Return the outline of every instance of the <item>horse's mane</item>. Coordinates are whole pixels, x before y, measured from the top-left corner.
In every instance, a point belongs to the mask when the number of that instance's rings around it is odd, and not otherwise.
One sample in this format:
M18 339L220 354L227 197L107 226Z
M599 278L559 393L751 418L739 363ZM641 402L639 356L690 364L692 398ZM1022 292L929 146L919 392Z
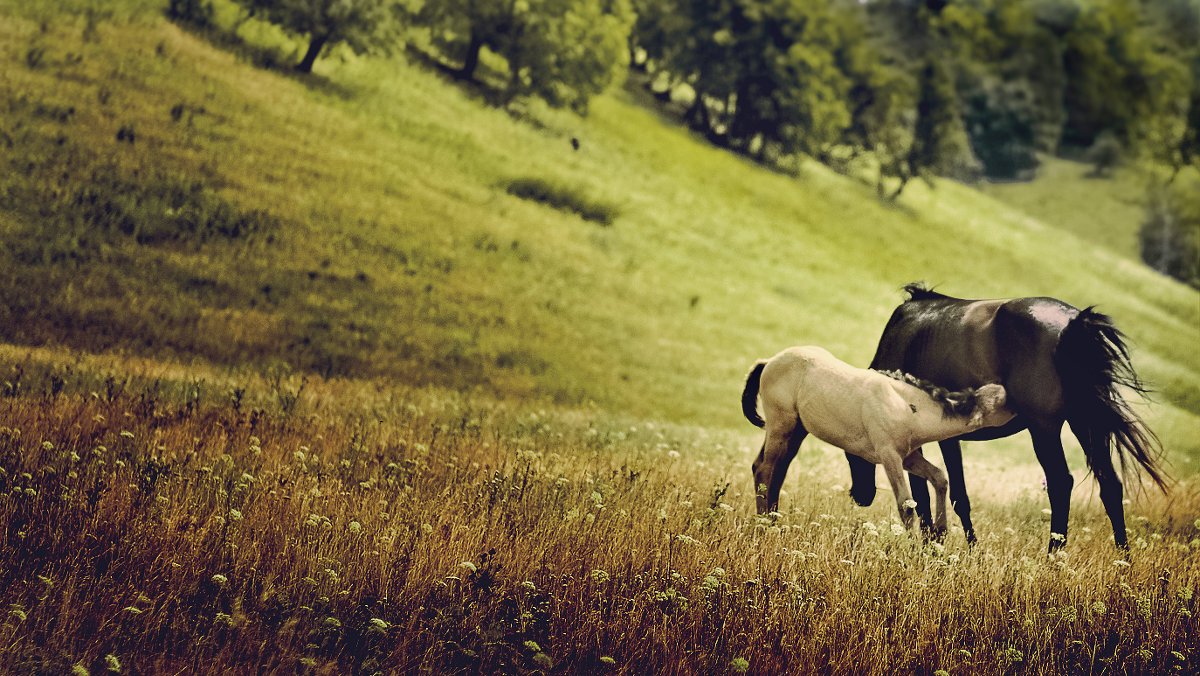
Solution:
M974 413L977 406L976 388L969 388L959 391L952 391L928 381L919 378L911 374L895 370L876 370L881 374L898 381L914 386L928 394L933 400L942 406L944 414L959 417L968 417Z
M932 299L941 299L949 297L934 290L923 281L906 284L902 289L908 296L905 302Z

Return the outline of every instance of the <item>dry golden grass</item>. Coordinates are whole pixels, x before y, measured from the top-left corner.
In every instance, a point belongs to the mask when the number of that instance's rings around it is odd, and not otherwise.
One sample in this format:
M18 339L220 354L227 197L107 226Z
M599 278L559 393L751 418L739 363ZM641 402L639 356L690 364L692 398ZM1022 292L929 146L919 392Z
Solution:
M1046 557L1041 495L1016 488L976 501L982 543L968 550L959 530L942 546L918 546L902 531L886 492L868 509L855 508L839 485L845 466L827 446L808 449L794 463L782 514L755 517L747 467L758 437L628 420L587 410L531 410L433 390L412 391L361 381L250 380L235 409L224 388L192 374L178 395L150 364L124 366L152 377L98 385L79 374L36 376L29 356L14 395L0 399L0 599L6 614L0 629L0 672L121 671L128 673L310 672L315 673L935 673L1187 673L1197 668L1200 500L1194 480L1177 486L1169 500L1147 497L1130 506L1132 552L1117 552L1088 480L1077 492L1071 541L1062 556ZM991 484L1030 475L1022 471L988 477Z

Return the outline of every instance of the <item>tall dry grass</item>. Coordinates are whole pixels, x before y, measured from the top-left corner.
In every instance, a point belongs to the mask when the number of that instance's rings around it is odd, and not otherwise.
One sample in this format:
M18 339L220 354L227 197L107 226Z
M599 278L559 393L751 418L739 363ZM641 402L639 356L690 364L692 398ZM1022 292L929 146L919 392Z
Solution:
M473 401L465 395L391 389L363 382L313 382L293 402L264 391L242 400L169 395L147 384L101 388L93 393L51 379L0 399L0 671L9 673L120 672L497 673L1191 673L1197 668L1200 507L1195 481L1178 485L1170 498L1131 505L1131 552L1114 550L1102 511L1077 497L1071 541L1063 554L1048 558L1036 492L975 505L983 541L969 550L957 532L943 545L919 546L900 530L889 499L862 511L834 484L844 471L834 452L806 450L793 466L784 513L757 518L749 485L750 437L631 421L589 411L537 410Z

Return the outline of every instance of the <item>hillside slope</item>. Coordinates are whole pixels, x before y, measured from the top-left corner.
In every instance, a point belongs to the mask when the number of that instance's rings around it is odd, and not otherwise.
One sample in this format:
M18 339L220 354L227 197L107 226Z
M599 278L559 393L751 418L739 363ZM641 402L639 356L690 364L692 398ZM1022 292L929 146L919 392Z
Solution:
M794 342L821 344L848 361L865 365L903 283L923 279L961 297L1050 295L1112 314L1131 339L1136 367L1161 391L1149 415L1175 458L1200 458L1200 367L1194 355L1200 317L1197 292L959 184L914 185L896 209L878 204L870 189L811 163L796 177L777 174L705 145L616 91L595 101L587 119L531 105L519 115L487 107L474 95L405 60L360 59L336 52L306 78L260 69L143 9L126 16L37 21L2 3L0 42L6 112L0 154L9 172L0 194L0 233L12 242L0 270L0 340L24 345L57 344L88 352L118 351L239 368L279 368L434 385L719 426L739 425L737 395L749 363ZM513 180L528 181L615 214L609 226L507 192ZM242 35L270 35L250 22Z

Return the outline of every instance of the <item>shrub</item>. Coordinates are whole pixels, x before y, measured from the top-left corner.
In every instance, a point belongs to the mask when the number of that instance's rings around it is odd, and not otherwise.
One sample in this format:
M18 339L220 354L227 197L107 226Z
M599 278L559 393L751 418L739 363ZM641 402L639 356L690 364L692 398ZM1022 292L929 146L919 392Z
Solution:
M1152 268L1200 290L1200 186L1195 181L1185 189L1162 190L1152 195L1146 209L1146 216L1139 233L1142 260Z
M211 0L169 0L166 15L170 20L188 23L203 28L211 26L214 18L214 9Z
M526 177L512 180L506 187L506 191L510 194L523 199L539 202L556 209L575 213L584 220L596 222L605 226L611 225L618 214L617 208L588 196L582 189L558 184L537 177Z
M1115 134L1109 129L1099 134L1087 153L1087 159L1093 166L1093 175L1097 177L1107 176L1109 172L1120 164L1123 152L1122 144Z

